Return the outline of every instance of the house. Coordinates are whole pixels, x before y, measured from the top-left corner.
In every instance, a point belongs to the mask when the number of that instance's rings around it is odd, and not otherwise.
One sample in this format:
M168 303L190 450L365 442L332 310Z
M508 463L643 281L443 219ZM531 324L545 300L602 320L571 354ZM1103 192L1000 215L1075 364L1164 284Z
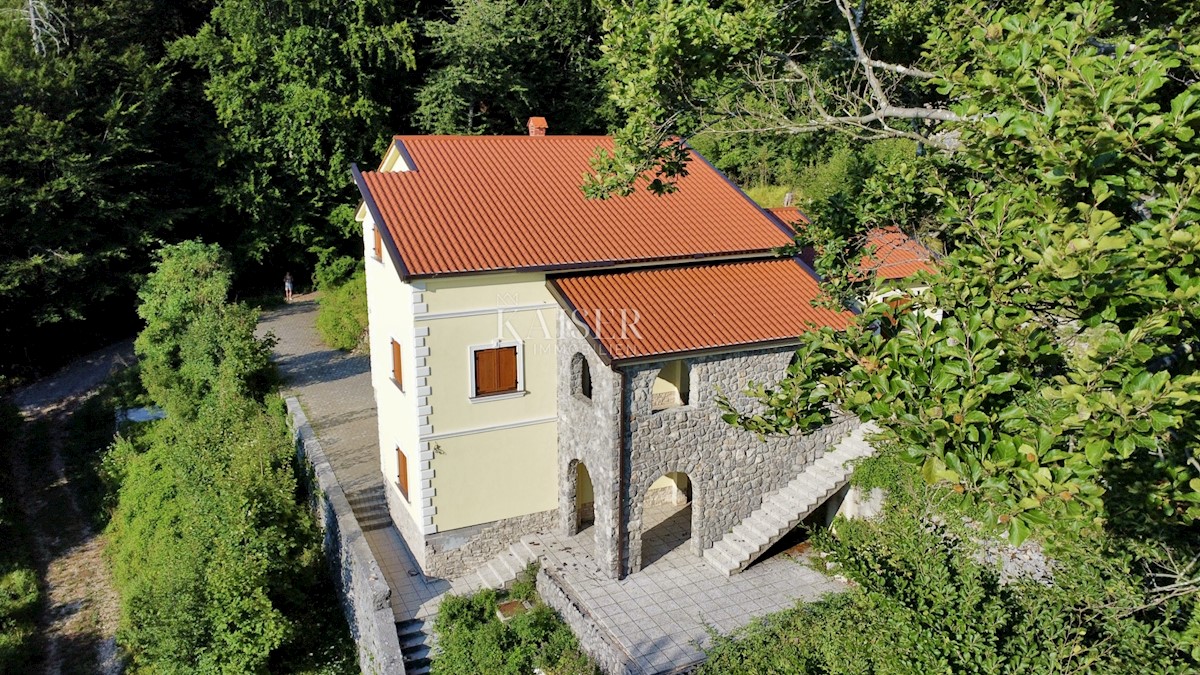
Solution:
M579 187L597 148L612 148L610 137L548 136L544 119L532 118L529 136L396 136L377 171L352 170L363 199L359 212L366 256L372 379L378 410L380 457L390 515L426 575L453 577L472 570L527 533L552 529L568 534L592 527L591 550L604 575L618 579L642 569L645 510L661 504L677 506L687 516L688 550L733 574L761 552L735 553L735 529L772 496L803 474L858 421L846 417L810 435L763 440L723 422L715 401L721 395L751 406L743 392L750 382L769 383L784 374L800 334L815 327L844 328L852 313L815 307L818 279L802 260L776 254L791 241L791 230L778 216L762 209L698 154L673 195L657 196L641 191L625 199L587 200Z

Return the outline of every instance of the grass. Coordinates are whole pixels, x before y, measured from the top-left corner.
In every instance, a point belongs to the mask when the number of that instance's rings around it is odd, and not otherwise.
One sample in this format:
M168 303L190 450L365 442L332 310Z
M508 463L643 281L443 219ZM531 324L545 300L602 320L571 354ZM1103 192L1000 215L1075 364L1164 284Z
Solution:
M5 489L5 497L0 497L0 571L0 674L27 672L37 656L36 625L41 596L36 573L30 552L32 543L16 503L11 499L12 490ZM0 409L0 442L11 452L21 441L23 423L15 408L5 403ZM0 483L6 486L12 485L7 463L0 462Z
M770 185L760 185L762 186L747 187L743 191L760 206L764 208L771 208L784 206L785 195L789 192L798 193L796 189L788 186Z

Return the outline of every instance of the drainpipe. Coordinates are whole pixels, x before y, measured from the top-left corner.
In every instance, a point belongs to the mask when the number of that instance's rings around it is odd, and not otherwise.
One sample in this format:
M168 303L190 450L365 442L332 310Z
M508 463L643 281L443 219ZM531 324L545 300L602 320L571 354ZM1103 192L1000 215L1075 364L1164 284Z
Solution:
M618 489L617 518L617 539L618 555L617 564L618 579L623 579L626 575L624 559L626 551L627 535L627 520L624 508L627 484L625 476L626 472L626 437L628 429L628 412L626 404L627 374L624 369L617 369L619 376L617 380L618 409L619 429L617 465L617 485Z

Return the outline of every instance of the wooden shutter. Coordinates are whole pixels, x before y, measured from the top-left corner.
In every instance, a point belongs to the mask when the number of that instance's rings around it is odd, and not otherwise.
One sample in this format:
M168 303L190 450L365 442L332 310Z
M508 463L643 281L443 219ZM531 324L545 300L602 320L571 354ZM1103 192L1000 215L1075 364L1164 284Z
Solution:
M398 484L401 491L407 501L409 497L408 469L406 456L398 446L396 449L398 464Z
M391 344L392 348L393 370L393 377L398 386L403 390L401 351L401 346L396 340L392 339Z
M516 347L505 347L497 350L497 379L499 387L499 392L513 392L517 391L517 372Z
M517 391L517 374L516 347L504 347L502 348L477 350L474 355L475 379L475 397Z
M374 255L376 259L381 259L383 247L382 240L382 236L378 224L372 228L374 237Z

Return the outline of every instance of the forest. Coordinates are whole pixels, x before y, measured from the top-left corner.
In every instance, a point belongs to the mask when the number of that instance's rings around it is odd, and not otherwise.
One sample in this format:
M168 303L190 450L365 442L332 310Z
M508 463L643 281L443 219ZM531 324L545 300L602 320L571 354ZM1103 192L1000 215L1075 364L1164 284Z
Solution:
M760 435L803 432L826 423L830 403L883 427L886 453L854 479L896 494L895 507L881 522L845 524L813 541L855 586L853 592L775 617L714 643L708 672L1195 672L1200 664L1200 144L1200 10L1189 0L799 0L449 0L407 4L378 0L0 0L0 224L0 389L51 370L72 356L140 330L145 383L179 418L126 471L151 476L152 462L184 462L166 434L186 434L200 404L206 415L270 419L256 374L266 357L247 332L250 313L224 302L275 293L285 272L336 297L353 298L359 253L349 163L372 164L394 133L522 134L528 115L546 116L553 134L612 133L616 152L597 155L580 188L596 199L619 199L635 190L669 193L697 150L766 207L790 198L812 219L795 244L815 247L827 303L861 298L868 280L856 272L871 227L897 227L938 254L937 276L922 277L928 292L867 306L849 331L809 333L781 383L756 389L757 410L725 406L725 420ZM154 314L156 282L178 297L194 291L161 250L218 261L221 304L201 314L212 326L193 382L155 364L156 349L179 347L177 327ZM1054 564L1054 584L1003 579L979 560L979 541L1038 547ZM269 618L247 648L250 669L269 669L292 626L265 601L251 610ZM270 588L269 571L309 574L300 547L263 557L252 581L271 602L295 602L296 588ZM113 526L128 558L116 568L136 590L132 565L153 526L124 511ZM130 643L150 660L185 628L169 615ZM222 330L254 347L244 373L224 372ZM277 494L260 516L301 535L310 526ZM272 453L272 471L284 472L277 430L244 429ZM196 642L223 638L219 603L203 605L212 628ZM235 471L252 460L235 454L200 471ZM234 556L237 541L210 554Z

